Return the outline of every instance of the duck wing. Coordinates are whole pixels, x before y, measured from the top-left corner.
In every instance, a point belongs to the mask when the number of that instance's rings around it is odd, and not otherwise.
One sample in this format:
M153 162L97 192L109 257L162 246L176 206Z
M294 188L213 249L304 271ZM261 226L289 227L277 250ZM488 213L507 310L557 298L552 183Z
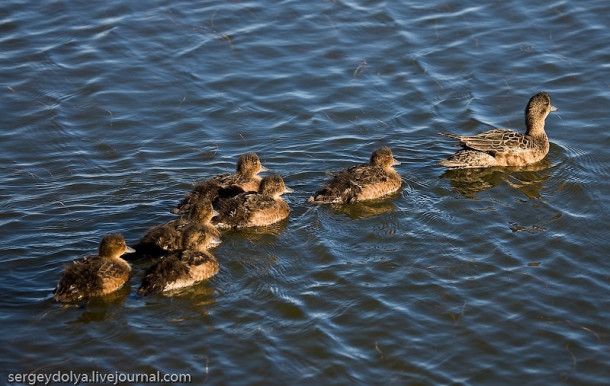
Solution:
M350 176L350 180L351 184L356 185L360 187L367 184L373 184L387 181L388 175L381 167L374 166L367 164L357 165L347 169L346 174Z
M182 251L176 251L160 258L155 264L148 268L137 293L141 296L160 293L164 291L167 285L189 276L189 269L180 259Z
M97 256L88 256L82 259L76 260L67 266L54 292L54 297L56 301L69 302L84 299L102 291L103 287L103 281L101 275L98 275L98 271L103 264L103 259Z
M222 192L217 192L218 195L230 193L233 195L236 195L242 192L257 191L259 187L260 183L260 178L256 177L247 176L239 173L231 174L218 176L211 180L218 185Z
M196 266L214 261L216 260L214 256L210 253L206 251L201 251L185 250L180 253L179 260L186 264L190 266Z
M222 198L215 201L214 205L218 214L212 218L212 224L224 227L230 227L235 226L238 224L246 222L248 218L248 211L245 207L245 203L250 200L249 196L257 196L257 193L242 193L234 197Z
M440 133L442 135L459 140L461 145L470 149L486 152L490 154L514 152L516 150L521 150L528 149L533 147L533 142L530 137L512 130L504 129L494 129L472 136L463 136L446 133Z
M229 174L224 174L211 179L197 182L191 192L186 193L184 197L176 207L171 210L172 213L177 214L186 214L191 210L193 205L198 202L206 199L212 201L217 196L219 189L224 188L223 181L233 176Z
M250 192L248 193L242 193L232 198L220 199L217 202L216 209L219 214L212 219L212 223L223 228L253 226L252 221L260 215L276 209L278 204L274 198L256 193Z
M334 174L330 181L312 195L308 201L310 202L329 203L346 203L351 201L358 196L362 189L361 186L362 181L367 172L366 171L369 166L368 164L359 164Z
M136 251L135 256L140 257L158 257L170 251L182 248L181 247L181 241L183 229L190 223L186 219L181 218L173 220L165 224L154 226L148 230L146 234L142 237L136 246Z
M210 253L206 251L198 251L186 250L181 253L180 260L188 269L188 274L192 281L196 282L207 279L215 275L219 270L219 265L215 257Z
M112 292L120 288L129 280L130 272L131 271L128 265L117 262L111 260L105 259L99 269L99 275L102 279L103 285L103 292L104 294Z

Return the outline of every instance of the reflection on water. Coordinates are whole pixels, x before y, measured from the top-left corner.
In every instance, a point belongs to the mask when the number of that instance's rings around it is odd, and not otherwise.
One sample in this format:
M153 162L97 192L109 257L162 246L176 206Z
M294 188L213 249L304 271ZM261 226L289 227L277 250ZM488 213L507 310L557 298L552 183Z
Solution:
M290 220L290 215L288 217L282 220L270 225L266 226L250 227L239 229L221 230L223 237L230 235L233 236L238 235L250 241L259 240L264 240L267 236L272 235L279 235L283 232Z
M132 290L131 285L128 284L117 291L103 296L89 299L77 306L71 305L64 305L60 306L68 312L74 312L76 319L67 323L85 323L100 322L112 317L112 310L122 306ZM69 310L72 308L76 308L76 310Z
M461 169L450 169L445 171L441 177L449 179L452 189L466 198L477 199L477 194L497 186L503 182L516 189L531 199L540 198L540 192L544 187L543 182L547 180L550 176L551 161L547 157L540 162L522 167L503 167L483 168Z
M396 210L396 206L392 201L392 199L400 195L400 193L394 193L391 195L387 196L382 199L379 199L342 205L330 204L329 206L335 214L343 214L352 219L362 219L383 214L389 212Z
M526 226L522 226L515 222L510 222L509 225L510 225L510 229L514 232L520 232L522 231L530 233L542 232L546 230L546 228L542 226L536 225Z
M215 290L209 281L203 281L192 286L171 290L155 296L162 297L171 297L180 301L193 313L196 315L208 315L210 308L216 303ZM148 298L146 302L152 302Z

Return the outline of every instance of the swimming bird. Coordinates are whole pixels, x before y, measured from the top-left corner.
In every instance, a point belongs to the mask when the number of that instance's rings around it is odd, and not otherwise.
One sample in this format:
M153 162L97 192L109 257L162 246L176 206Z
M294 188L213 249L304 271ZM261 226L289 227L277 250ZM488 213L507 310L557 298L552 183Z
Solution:
M204 246L209 235L204 233L197 229L197 225L190 226L183 234L181 241L181 249L173 251L162 257L153 265L147 270L140 286L136 292L141 296L156 294L193 285L198 282L205 280L215 275L219 270L219 265L216 259L212 254L208 252Z
M541 92L531 98L525 109L525 118L526 130L525 134L506 129L495 129L471 136L463 136L446 133L441 134L458 140L463 149L458 151L446 160L440 161L439 165L451 168L480 168L497 166L501 167L510 166L522 166L540 161L546 156L549 150L549 141L545 131L545 120L549 113L558 109L551 105L549 94Z
M169 251L182 249L182 243L183 234L190 225L198 225L197 229L203 234L209 235L209 238L201 237L200 242L206 242L200 247L205 248L210 248L220 244L220 233L217 228L210 223L213 216L217 214L209 200L203 199L192 204L188 215L151 228L146 233L135 246L136 252L135 257L158 257L165 254Z
M379 198L394 192L400 189L402 182L400 175L392 167L401 163L394 159L391 149L385 146L375 150L372 154L369 163L365 164L358 164L344 170L334 175L330 181L312 195L307 201L311 203L337 203L342 204L368 200Z
M219 199L217 202L216 209L219 214L212 218L212 223L221 228L241 228L257 226L266 226L277 222L289 216L290 210L289 206L280 196L285 193L291 193L294 191L286 186L281 176L275 174L264 177L262 180L258 192L247 192L241 193L234 197Z
M62 276L54 292L54 300L61 302L72 302L108 294L122 288L129 278L132 267L124 260L120 256L128 252L135 252L132 248L127 246L122 235L118 234L108 234L102 239L99 246L98 255L85 257L74 261L66 267Z
M178 204L176 208L172 209L172 213L181 214L188 213L192 205L199 200L206 199L212 201L218 196L225 197L234 196L242 192L258 191L261 179L258 173L269 170L262 165L258 156L256 153L249 153L240 156L237 163L236 172L233 174L224 174L196 183L194 189L185 195L184 199Z

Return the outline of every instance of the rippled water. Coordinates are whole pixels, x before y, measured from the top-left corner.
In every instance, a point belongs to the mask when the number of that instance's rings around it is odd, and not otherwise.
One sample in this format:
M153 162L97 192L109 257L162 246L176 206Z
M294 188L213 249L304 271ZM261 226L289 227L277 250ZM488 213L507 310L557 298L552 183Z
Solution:
M192 373L195 383L228 384L349 384L607 384L610 373L610 278L608 217L610 64L608 1L525 3L514 0L473 6L467 2L291 1L162 1L146 2L50 1L38 3L10 0L0 5L1 161L1 258L2 383L10 373L71 371ZM78 308L60 306L51 297L65 263L95 251L103 234L120 231L132 245L151 226L175 218L168 211L197 180L233 170L238 155L255 150L266 167L283 175L295 193L286 197L293 211L288 220L269 229L223 233L223 242L214 252L222 267L217 277L173 296L138 297L134 290L150 262L134 262L134 279L117 293ZM523 110L530 96L544 89L560 109L546 120L552 149L543 163L523 169L448 173L435 163L454 151L453 142L436 134L441 131L474 133L497 126L523 130ZM386 201L338 208L309 206L303 201L328 178L328 173L368 159L373 148L388 144L399 160L405 188Z

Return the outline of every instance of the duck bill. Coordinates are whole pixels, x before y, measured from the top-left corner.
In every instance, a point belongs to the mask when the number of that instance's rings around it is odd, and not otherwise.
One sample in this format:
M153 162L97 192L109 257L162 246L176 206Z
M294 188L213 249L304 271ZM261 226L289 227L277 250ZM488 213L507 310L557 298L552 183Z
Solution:
M262 165L261 165L259 173L260 172L265 172L269 171L269 169Z
M551 111L556 111L559 109L555 106L551 105L550 110Z
M213 209L212 216L213 217L218 216L220 214L217 210Z
M213 237L210 242L211 245L214 246L220 245L222 242L222 240L218 238L214 237Z
M125 252L123 254L131 253L135 253L136 251L135 249L128 246L126 246Z
M283 194L284 193L294 193L294 190L288 187L285 187Z
M401 162L395 159L393 159L393 163L392 166L402 165L401 164Z

